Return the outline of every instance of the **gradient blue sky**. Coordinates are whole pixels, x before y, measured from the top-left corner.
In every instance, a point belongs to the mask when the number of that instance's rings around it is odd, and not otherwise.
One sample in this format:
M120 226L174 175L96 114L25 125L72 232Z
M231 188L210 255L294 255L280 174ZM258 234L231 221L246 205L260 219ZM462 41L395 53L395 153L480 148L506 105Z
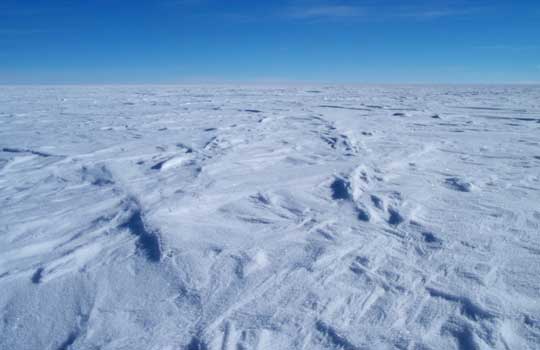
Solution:
M71 1L0 0L0 84L35 83L172 83L195 82L291 82L382 83L529 83L540 82L540 0L494 0L472 1L457 0L407 1L387 0L373 1L287 0L270 1L244 0L177 0L131 1L109 0Z

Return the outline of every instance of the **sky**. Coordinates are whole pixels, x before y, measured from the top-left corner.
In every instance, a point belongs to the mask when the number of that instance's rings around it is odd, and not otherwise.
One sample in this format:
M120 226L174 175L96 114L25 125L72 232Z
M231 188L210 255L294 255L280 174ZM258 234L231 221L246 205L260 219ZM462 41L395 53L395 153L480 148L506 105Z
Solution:
M351 83L540 83L540 0L430 0L369 0L361 1L301 0L160 0L148 1L96 0L76 1L0 0L0 84L133 84L249 82L262 83L300 82Z

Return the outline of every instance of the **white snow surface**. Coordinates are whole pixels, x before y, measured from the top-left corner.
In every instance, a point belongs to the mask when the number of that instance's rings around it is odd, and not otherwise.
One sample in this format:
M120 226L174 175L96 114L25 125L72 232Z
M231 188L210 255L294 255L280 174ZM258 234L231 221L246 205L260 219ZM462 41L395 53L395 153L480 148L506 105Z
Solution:
M186 86L0 87L0 349L131 349L174 350L291 349L435 349L540 349L540 86Z

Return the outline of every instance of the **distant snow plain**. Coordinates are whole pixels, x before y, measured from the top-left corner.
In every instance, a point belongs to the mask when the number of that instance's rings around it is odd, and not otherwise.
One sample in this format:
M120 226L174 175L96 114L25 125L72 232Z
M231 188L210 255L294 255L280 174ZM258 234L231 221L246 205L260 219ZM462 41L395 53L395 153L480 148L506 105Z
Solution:
M0 349L121 349L186 350L279 349L435 349L540 349L540 86L174 86L0 87Z

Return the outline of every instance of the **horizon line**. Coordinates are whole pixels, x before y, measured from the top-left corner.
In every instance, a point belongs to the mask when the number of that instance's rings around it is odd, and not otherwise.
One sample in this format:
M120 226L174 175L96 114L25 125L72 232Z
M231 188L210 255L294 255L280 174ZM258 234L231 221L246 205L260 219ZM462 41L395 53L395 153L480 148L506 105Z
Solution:
M269 86L274 85L322 85L345 86L350 85L354 86L358 85L371 86L379 85L402 86L406 85L429 86L473 86L484 85L491 86L495 85L504 86L512 85L517 86L529 86L540 85L540 81L497 82L360 82L316 81L265 81L249 80L247 81L190 81L168 82L103 82L99 83L89 82L88 83L82 82L78 83L68 82L22 82L4 83L0 82L0 86L4 87L31 86L181 86L185 85L189 86L198 85L265 85Z

